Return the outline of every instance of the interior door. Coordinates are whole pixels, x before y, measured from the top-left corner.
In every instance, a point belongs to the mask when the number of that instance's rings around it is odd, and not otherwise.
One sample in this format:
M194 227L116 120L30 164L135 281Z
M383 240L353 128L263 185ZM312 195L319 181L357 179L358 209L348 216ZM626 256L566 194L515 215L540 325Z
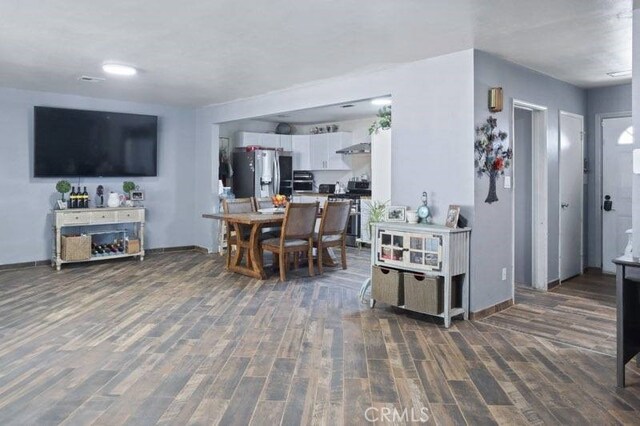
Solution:
M582 250L583 231L582 227L584 182L583 163L583 116L561 112L560 117L560 222L560 281L582 274Z
M623 254L627 241L626 230L632 228L631 208L632 190L633 163L632 159L633 142L632 117L627 117L602 119L603 166L602 189L602 267L604 272L615 273L616 269L611 260Z

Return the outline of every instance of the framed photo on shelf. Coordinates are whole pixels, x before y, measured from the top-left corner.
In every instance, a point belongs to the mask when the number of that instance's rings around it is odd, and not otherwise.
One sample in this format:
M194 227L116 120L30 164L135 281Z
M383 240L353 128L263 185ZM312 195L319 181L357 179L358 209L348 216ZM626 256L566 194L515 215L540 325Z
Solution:
M144 201L144 191L140 190L135 190L130 192L130 197L131 201Z
M460 214L460 206L458 205L449 205L446 221L445 225L449 228L457 228L457 226Z
M386 210L386 216L385 218L387 222L406 222L406 214L407 206L389 206Z

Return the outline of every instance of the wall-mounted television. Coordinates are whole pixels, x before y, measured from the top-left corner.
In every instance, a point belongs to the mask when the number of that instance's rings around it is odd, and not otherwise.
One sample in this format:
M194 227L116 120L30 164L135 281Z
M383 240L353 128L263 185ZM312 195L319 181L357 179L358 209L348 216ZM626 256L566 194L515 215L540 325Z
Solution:
M157 134L158 116L110 112L68 109L36 106L34 110L34 177L106 177L157 176Z

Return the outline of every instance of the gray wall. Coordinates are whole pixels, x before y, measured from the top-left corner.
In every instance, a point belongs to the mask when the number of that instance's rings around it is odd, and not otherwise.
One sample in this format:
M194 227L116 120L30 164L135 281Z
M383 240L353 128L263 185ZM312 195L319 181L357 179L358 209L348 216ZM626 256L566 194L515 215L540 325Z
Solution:
M532 112L519 108L514 110L513 161L513 180L515 211L514 217L515 225L515 234L514 273L515 283L531 286L532 282L532 159Z
M194 178L195 111L188 109L32 91L9 89L0 89L0 185L2 218L0 225L3 247L0 251L0 264L6 264L49 259L51 254L51 224L50 211L59 194L55 191L56 178L33 178L32 166L33 146L33 109L35 105L159 115L159 145L158 176L134 179L146 192L147 221L146 232L146 248L170 247L193 244ZM108 188L122 192L122 179L114 178L81 179L81 184L88 186L88 192L93 195L98 184L103 184Z
M484 121L490 114L487 107L487 93L490 87L504 87L504 111L493 115L498 118L498 128L511 133L511 110L513 98L548 107L548 157L549 209L548 214L549 282L558 278L559 192L558 177L558 165L559 139L558 132L559 110L586 115L586 94L584 90L515 64L506 61L482 51L475 51L474 59L475 99L475 119L476 125ZM485 203L489 183L487 176L475 179L475 220L472 241L472 276L471 311L477 311L512 298L512 222L513 190L503 188L503 179L498 180L498 194L499 202L491 204ZM502 267L507 267L507 281L501 281Z
M632 100L633 122L634 129L640 129L640 0L634 0L633 5L633 32L632 77ZM634 257L637 257L640 252L640 175L633 175L633 181L632 207L633 241L633 249ZM634 149L640 148L640 142L638 137L634 135Z
M631 84L624 84L615 86L591 89L587 91L587 115L585 123L587 136L586 141L586 150L589 166L589 172L587 178L588 186L585 200L587 207L586 217L587 255L586 265L599 268L602 264L601 223L600 214L601 200L596 197L597 188L601 181L596 176L596 153L598 149L601 153L602 146L596 146L596 134L601 131L600 123L596 122L596 114L626 112L630 112L632 108L632 89Z

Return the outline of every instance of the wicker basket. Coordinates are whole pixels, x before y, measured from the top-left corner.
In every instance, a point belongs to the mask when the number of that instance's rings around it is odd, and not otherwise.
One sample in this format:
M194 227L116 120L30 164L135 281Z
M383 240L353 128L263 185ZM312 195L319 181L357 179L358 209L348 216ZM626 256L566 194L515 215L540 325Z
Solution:
M141 249L140 245L140 241L137 239L133 239L128 241L127 248L127 253L130 254L134 254L139 253Z
M420 274L408 273L404 273L404 281L405 307L413 311L435 315L442 313L444 309L443 298L444 300L444 281L442 277L428 277Z
M72 236L61 236L61 259L67 261L76 261L87 260L91 258L91 236L87 235L76 235Z
M377 301L400 307L404 302L404 296L402 278L402 273L396 270L392 269L375 266L373 266L372 277L372 297Z

